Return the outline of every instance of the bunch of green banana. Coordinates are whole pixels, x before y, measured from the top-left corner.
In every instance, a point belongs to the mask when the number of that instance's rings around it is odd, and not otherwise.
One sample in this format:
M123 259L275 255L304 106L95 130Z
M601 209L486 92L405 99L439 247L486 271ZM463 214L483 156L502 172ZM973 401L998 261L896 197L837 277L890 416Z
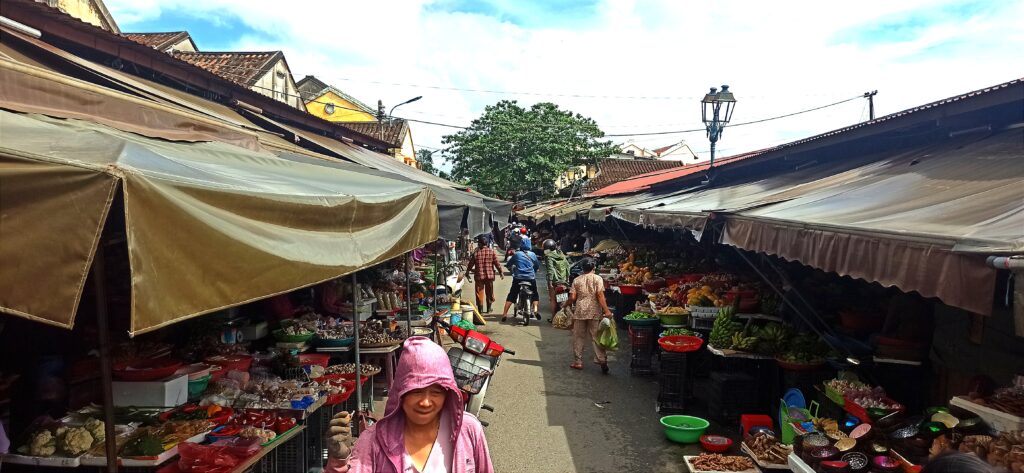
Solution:
M735 310L731 307L725 307L720 310L718 315L715 319L709 339L710 345L716 348L723 349L732 347L734 334L740 333L743 329L743 325L734 318Z
M761 328L757 333L759 340L756 349L758 352L769 355L774 355L783 351L787 348L787 343L790 337L789 330L785 327L777 323L772 322Z
M741 331L733 334L731 341L731 347L733 350L748 351L752 351L759 341L759 338L755 336L746 336Z

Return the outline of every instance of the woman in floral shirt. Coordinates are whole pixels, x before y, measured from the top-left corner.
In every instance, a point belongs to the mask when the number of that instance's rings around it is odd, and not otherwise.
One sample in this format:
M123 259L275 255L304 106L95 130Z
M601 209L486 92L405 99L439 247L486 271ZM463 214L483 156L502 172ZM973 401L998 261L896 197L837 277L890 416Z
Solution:
M602 319L612 317L612 313L608 307L604 292L604 280L594 272L595 262L588 258L580 263L583 274L574 280L570 294L569 304L574 304L572 319L573 349L574 361L569 368L583 370L583 355L584 347L588 339L593 342L595 353L595 363L599 365L605 375L609 371L605 349L597 343L596 338Z

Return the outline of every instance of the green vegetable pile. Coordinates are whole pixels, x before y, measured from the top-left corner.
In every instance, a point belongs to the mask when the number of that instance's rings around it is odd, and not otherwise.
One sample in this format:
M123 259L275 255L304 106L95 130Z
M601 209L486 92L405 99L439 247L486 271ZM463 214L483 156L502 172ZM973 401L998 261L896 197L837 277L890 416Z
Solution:
M126 444L122 453L125 456L156 456L164 452L162 441L160 438L151 434L144 434L131 440Z
M816 364L822 362L831 349L814 334L810 333L799 333L792 337L789 343L788 350L781 354L779 358L786 362L800 364Z
M661 334L662 337L667 336L698 336L696 333L684 328L675 328L664 330Z
M641 320L659 318L657 314L635 311L623 317L626 320Z

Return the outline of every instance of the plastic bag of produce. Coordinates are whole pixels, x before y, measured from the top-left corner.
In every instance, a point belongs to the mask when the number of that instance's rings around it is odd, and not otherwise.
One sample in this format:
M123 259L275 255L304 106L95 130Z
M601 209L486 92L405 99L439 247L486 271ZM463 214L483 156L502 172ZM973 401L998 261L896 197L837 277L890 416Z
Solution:
M571 310L569 307L565 307L554 315L552 319L552 327L559 329L568 330L572 328L573 322L571 316Z
M606 325L602 322L601 327L598 332L597 337L597 343L607 350L617 350L618 346L618 339L615 321L609 318L603 320L610 322Z

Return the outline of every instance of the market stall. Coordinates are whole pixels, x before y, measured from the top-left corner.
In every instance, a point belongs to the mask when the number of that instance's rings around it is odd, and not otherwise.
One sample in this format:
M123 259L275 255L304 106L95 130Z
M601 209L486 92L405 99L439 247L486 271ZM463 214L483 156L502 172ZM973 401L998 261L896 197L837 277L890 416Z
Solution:
M828 274L801 264L694 239L689 228L653 228L624 223L629 239L597 255L599 272L613 290L634 296L614 299L627 327L630 370L634 376L656 376L660 389L655 404L665 423L684 416L682 432L664 424L669 439L689 431L691 439L684 448L690 468L723 467L723 471L749 471L743 455L762 470L827 471L868 471L873 463L878 471L912 471L943 451L998 451L989 463L1010 468L1018 435L997 433L1011 428L1022 388L1012 386L984 394L960 395L938 405L927 389L934 300ZM722 435L726 441L700 440L701 435ZM876 436L851 439L872 428ZM733 456L709 457L720 450ZM694 426L706 420L711 422L701 430ZM691 351L680 353L680 347L694 347Z
M33 38L6 30L0 48L1 97L5 109L42 115L1 112L0 184L5 222L21 232L4 232L0 255L19 264L5 266L0 303L3 312L47 325L28 325L0 316L0 335L18 359L6 358L0 366L0 410L18 416L11 453L0 459L12 471L101 466L170 472L219 463L222 471L293 471L323 462L322 433L335 410L373 410L373 379L388 377L403 339L427 329L421 307L434 299L413 275L406 253L436 239L441 225L454 235L463 226L486 232L492 220L508 217L509 204L475 194L406 166L393 167L388 157L339 142L351 164L317 154L258 126L246 113L76 57ZM63 74L82 68L93 84ZM42 386L60 386L56 397L35 392ZM332 292L331 313L323 312L323 293ZM65 340L72 343L32 344L36 340ZM373 266L358 279L353 272Z
M125 271L115 280L126 282L123 293L111 287L113 325L137 336L156 332L198 315L300 288L390 259L436 238L434 196L424 188L377 177L331 169L217 143L174 143L153 140L87 122L54 120L46 117L3 112L3 213L22 232L4 234L3 257L21 264L2 272L5 290L0 298L4 312L70 329L74 327L82 298L106 303L97 281L108 277L102 269L103 256L93 257L98 247L103 253L124 244L124 259L106 262ZM81 466L85 451L105 447L98 438L115 438L115 432L140 436L144 433L124 422L100 436L95 423L116 425L104 415L81 424L63 418L11 435L29 447L4 460L9 464ZM217 374L198 371L164 380L182 364L148 354L119 370L140 384L123 393L113 386L133 380L106 382L111 408L123 396L163 394L162 398L144 397L142 403L175 406L182 393L203 392ZM160 440L161 453L151 448L125 453L122 465L155 465L168 459L179 442L207 432L199 428L160 425L150 438ZM292 385L312 398L310 404L328 405L328 399L354 390L340 383ZM242 332L216 330L213 334L240 341ZM89 267L102 278L91 278L93 290L84 295ZM105 462L106 454L85 461L85 465ZM329 249L343 241L349 248L341 253ZM105 318L100 307L85 320ZM99 331L102 337L109 330L100 322ZM47 287L46 297L32 288ZM123 445L107 442L118 453ZM108 373L101 365L95 372Z

